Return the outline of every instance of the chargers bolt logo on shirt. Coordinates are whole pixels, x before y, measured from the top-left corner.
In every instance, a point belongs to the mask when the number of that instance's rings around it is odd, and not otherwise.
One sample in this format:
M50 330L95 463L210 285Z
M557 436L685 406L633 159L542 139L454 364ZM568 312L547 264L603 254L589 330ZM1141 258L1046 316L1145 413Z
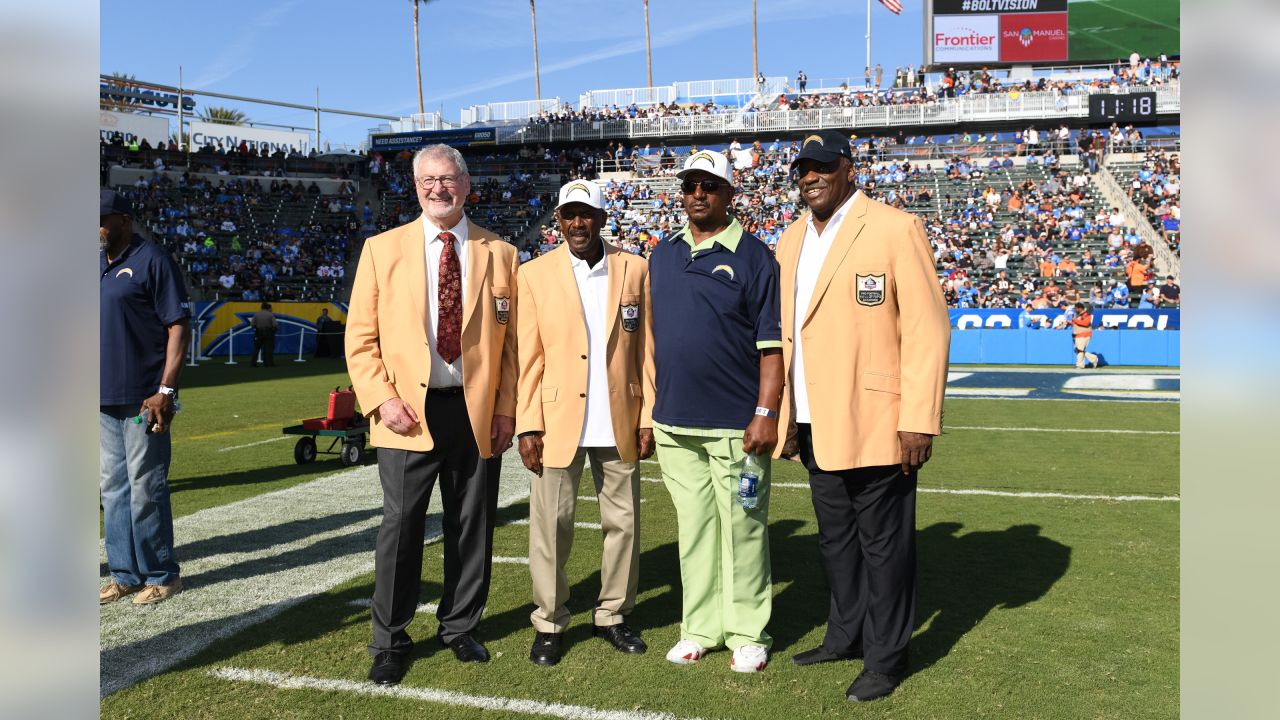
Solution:
M734 272L732 267L726 264L720 264L715 267L712 271L713 274L717 272L723 272L728 275L731 279L735 279Z
M510 298L506 297L495 297L494 300L495 313L497 322L504 325L509 322L510 310Z
M620 312L623 330L627 332L633 332L637 330L639 325L639 308L638 304L630 304L620 306Z
M126 267L119 270L114 276L118 278L122 275L127 275L131 277L133 276L133 272L131 268Z
M856 295L857 303L864 306L876 306L883 303L885 294L885 274L871 275L859 275L855 275Z

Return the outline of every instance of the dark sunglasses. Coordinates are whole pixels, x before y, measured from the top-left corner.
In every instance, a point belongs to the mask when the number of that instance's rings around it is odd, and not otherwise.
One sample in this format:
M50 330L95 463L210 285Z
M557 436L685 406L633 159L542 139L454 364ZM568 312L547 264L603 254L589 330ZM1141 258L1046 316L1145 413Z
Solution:
M696 188L700 186L704 193L710 194L718 192L725 185L724 181L712 179L700 180L686 180L682 182L681 188L683 193L690 194L695 192Z

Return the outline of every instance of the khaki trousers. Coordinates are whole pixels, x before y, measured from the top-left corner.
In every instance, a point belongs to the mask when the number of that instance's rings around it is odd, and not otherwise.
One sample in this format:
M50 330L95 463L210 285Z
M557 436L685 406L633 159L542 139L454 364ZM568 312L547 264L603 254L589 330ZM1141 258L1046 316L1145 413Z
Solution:
M531 479L529 561L536 608L530 617L534 627L538 632L559 633L566 629L571 615L566 606L570 591L564 567L573 544L576 502L584 461L589 459L600 511L603 539L600 594L593 615L594 625L607 626L621 623L634 606L638 583L639 476L637 463L622 462L615 448L579 448L568 468L545 468L542 477Z
M1090 336L1073 336L1074 346L1077 354L1076 367L1082 369L1085 367L1086 361L1091 364L1097 362L1098 356L1095 354L1087 352L1087 347L1090 341Z

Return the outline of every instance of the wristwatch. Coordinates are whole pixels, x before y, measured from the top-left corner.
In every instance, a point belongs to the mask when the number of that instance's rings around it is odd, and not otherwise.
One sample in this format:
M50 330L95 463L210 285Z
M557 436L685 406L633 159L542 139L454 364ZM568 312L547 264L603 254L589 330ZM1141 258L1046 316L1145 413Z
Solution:
M754 411L754 415L766 417L767 418L775 419L779 416L777 412L761 406L757 406Z
M176 388L171 387L164 385L160 385L157 393L169 396L171 400L177 401L178 393Z

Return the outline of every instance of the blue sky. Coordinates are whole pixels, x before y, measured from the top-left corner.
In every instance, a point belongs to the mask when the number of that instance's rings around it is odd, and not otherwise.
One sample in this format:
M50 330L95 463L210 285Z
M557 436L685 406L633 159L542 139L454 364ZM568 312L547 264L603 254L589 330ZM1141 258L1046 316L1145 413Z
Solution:
M101 71L129 73L141 80L176 85L181 64L186 87L311 105L319 85L321 106L399 116L417 112L410 0L351 2L308 0L195 2L143 0L101 4ZM423 79L426 109L457 122L462 106L534 98L531 23L527 0L435 0L420 8ZM641 0L538 0L538 33L543 97L558 97L575 104L581 91L645 86L643 12ZM803 68L815 87L819 78L860 77L865 63L866 0L759 0L760 65L765 74L792 77ZM751 73L751 4L749 0L649 0L654 83L748 77ZM872 0L873 60L888 68L920 62L922 55L921 5L908 2L902 16L896 16ZM236 107L256 121L312 127L314 113L198 97L196 103ZM377 121L325 114L321 130L326 142L359 143Z

